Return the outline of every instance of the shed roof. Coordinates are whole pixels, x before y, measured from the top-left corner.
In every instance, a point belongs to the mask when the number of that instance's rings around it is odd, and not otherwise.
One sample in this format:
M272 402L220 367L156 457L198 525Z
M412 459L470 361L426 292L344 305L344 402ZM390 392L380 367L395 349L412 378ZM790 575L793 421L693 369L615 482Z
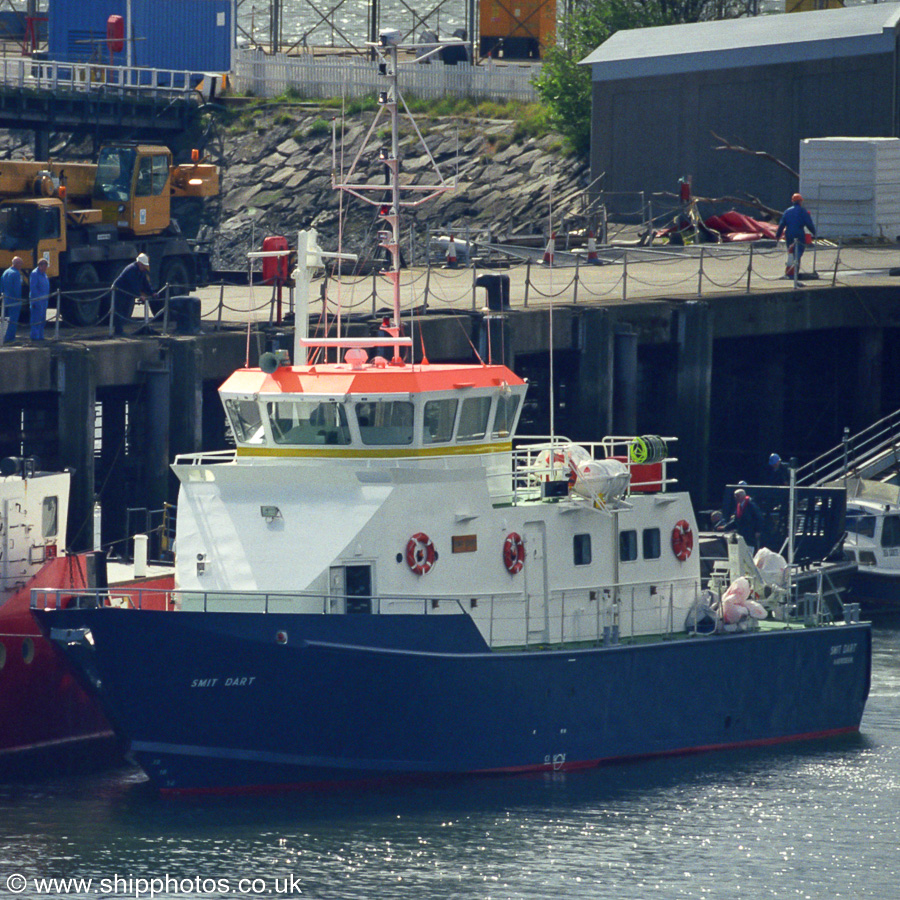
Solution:
M900 3L886 3L845 8L618 31L584 59L581 64L592 65L592 81L612 81L622 79L779 64L893 52L900 18Z

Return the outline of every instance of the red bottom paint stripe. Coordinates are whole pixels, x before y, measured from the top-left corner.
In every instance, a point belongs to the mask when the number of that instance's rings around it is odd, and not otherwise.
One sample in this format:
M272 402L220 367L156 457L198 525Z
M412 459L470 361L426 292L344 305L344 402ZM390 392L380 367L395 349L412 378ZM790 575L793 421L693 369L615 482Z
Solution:
M452 778L499 775L539 774L550 772L568 772L638 761L730 750L772 746L807 741L815 741L859 732L858 725L788 736L698 746L649 753L609 757L583 761L540 764L475 770L469 772L397 775L358 779L282 783L275 785L251 785L226 787L160 788L160 793L173 796L264 795L288 790L309 791L377 788L387 784L432 782Z

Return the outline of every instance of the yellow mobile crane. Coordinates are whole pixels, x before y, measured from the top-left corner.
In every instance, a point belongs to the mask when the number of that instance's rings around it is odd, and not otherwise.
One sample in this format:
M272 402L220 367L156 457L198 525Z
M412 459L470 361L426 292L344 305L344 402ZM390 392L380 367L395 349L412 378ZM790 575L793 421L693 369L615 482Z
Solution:
M0 161L0 270L7 268L14 256L22 257L28 270L41 258L48 258L52 292L62 289L61 314L71 324L85 326L96 324L109 307L109 292L104 290L139 253L146 252L151 259L151 278L158 287L169 283L173 292L187 292L209 278L209 253L184 237L171 215L172 197L210 197L219 194L218 168L200 161L195 150L192 164L174 165L171 151L167 147L125 143L102 147L96 163Z

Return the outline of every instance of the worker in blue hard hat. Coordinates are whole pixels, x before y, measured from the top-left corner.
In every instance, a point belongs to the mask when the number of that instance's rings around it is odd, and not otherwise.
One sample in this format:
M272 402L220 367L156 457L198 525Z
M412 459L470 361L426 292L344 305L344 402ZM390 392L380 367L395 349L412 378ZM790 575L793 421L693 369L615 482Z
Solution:
M775 486L788 486L790 481L790 473L788 467L784 465L779 454L773 452L769 457L764 478L762 483Z

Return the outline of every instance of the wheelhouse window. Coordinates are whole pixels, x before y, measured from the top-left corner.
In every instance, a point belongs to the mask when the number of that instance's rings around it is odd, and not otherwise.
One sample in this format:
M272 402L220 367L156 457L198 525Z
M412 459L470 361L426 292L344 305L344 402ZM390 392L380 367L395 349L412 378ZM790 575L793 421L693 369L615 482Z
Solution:
M42 507L42 537L46 539L58 536L58 496L47 496L43 498Z
M423 443L445 443L452 439L458 404L458 400L453 398L425 402L423 414Z
M892 515L884 517L883 522L881 540L882 547L895 547L900 546L900 516Z
M644 529L642 533L642 547L644 559L656 559L660 558L661 552L660 530L656 528Z
M470 397L463 401L461 410L457 435L457 439L462 441L483 439L486 433L491 404L491 397Z
M343 405L334 401L291 400L270 402L266 404L266 413L270 423L273 437L276 443L294 445L342 445L350 443L350 433L346 413Z
M845 526L848 531L865 537L874 538L876 520L874 516L857 513L847 513Z
M585 533L583 534L576 534L573 538L573 555L574 565L579 566L589 565L592 560L592 556L591 539L590 534Z
M261 443L263 439L262 421L258 404L253 400L229 398L224 403L227 416L236 440L242 443Z
M492 432L492 437L496 439L509 437L513 433L520 397L514 393L499 394Z
M633 561L638 558L637 547L637 534L636 530L627 530L621 532L619 538L619 553L621 561Z
M414 404L408 401L373 401L355 403L355 412L362 442L368 445L398 445L411 444L413 440L414 412Z

